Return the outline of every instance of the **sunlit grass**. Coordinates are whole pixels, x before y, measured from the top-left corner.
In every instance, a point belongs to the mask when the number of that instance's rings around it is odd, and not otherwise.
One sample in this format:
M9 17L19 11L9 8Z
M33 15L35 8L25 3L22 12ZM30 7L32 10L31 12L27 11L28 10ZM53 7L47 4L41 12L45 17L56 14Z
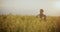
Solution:
M15 15L16 16L12 15L0 15L0 31L3 32L55 32L58 27L59 26L55 23L58 22L59 22L60 17L57 17L47 16L47 21L41 20L43 21L40 21L40 17L38 16L39 17L33 16L27 16Z

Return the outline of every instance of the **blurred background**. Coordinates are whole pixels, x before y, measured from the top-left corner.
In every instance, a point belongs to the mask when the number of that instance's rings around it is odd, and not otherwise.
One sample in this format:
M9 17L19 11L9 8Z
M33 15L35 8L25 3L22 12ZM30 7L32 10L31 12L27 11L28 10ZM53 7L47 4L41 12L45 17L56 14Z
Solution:
M21 15L38 15L39 13L39 11L41 8L44 9L44 14L48 15L49 16L60 16L60 0L0 0L0 15L5 14L3 15L11 14L9 13L16 15L16 14Z

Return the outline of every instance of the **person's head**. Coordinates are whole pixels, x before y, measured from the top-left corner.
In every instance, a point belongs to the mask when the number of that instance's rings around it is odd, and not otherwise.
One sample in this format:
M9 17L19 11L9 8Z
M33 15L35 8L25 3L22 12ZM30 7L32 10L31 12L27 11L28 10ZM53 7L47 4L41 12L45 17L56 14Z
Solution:
M44 10L42 9L40 9L40 12L44 12Z

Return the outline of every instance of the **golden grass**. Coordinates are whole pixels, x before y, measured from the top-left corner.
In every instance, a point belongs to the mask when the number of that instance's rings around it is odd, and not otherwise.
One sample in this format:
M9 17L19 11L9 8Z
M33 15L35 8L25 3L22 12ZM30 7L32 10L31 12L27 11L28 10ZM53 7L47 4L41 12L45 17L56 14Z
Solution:
M59 26L58 24L60 20L59 21L60 17L56 17L52 16L54 17L50 16L47 16L47 21L41 20L43 21L40 21L40 17L38 16L39 17L33 16L27 16L15 15L16 16L12 15L0 15L0 31L3 32L56 32L57 30L58 29L59 31L58 27L59 29L58 25Z

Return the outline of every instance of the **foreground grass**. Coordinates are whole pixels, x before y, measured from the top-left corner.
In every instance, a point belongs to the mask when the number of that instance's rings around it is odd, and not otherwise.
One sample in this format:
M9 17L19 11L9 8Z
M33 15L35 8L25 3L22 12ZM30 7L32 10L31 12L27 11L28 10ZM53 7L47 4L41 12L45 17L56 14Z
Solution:
M18 15L14 16L15 15L10 15L4 16L6 15L0 15L0 32L60 32L59 30L60 30L60 29L59 29L58 29L60 25L58 25L58 24L60 20L59 21L60 17L50 17L52 16L47 17L47 21L41 20L43 21L40 21L40 17L38 16L39 17L33 16L22 16Z

